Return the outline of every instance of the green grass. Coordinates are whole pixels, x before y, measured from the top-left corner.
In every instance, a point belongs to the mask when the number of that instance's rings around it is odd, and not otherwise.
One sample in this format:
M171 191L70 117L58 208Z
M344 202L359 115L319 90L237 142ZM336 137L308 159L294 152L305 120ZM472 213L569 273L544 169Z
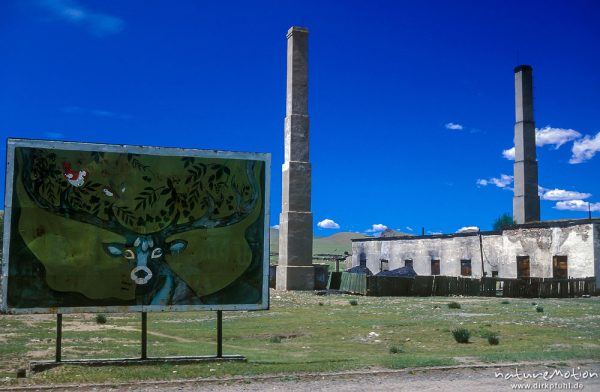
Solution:
M447 309L448 297L417 297L379 298L344 295L316 296L309 292L275 292L271 291L271 310L258 312L223 312L224 354L240 354L249 358L247 363L210 363L183 365L158 365L92 368L73 366L65 366L33 375L21 383L37 385L55 383L106 382L267 374L274 373L321 372L374 368L396 368L458 364L465 357L483 363L585 359L600 360L600 333L597 316L600 312L600 299L544 299L545 313L532 312L531 300L511 299L509 307L495 298L461 297L462 310ZM140 316L136 314L109 314L107 324L97 324L94 314L63 315L63 359L136 357L140 355ZM0 387L18 384L15 378L17 368L27 368L29 361L54 359L55 317L50 315L1 315L0 324ZM186 312L182 313L148 313L148 356L214 355L216 351L216 312ZM456 344L451 332L459 327L471 331L470 344ZM502 336L501 344L491 346L488 342L488 336ZM360 306L349 306L351 299L360 302Z

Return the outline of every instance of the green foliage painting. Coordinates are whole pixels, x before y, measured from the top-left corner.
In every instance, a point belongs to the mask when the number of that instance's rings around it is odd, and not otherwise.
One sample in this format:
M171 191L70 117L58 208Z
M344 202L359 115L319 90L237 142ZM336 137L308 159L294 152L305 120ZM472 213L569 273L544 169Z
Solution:
M81 149L61 148L60 142L42 142L40 147L28 141L24 147L13 139L12 192L7 289L6 302L10 309L34 309L62 307L90 308L144 306L151 310L203 308L217 308L230 305L262 308L266 306L264 274L265 237L265 179L268 161L264 154L202 153L187 150L185 155L176 152L183 150L130 148L117 146L85 147Z

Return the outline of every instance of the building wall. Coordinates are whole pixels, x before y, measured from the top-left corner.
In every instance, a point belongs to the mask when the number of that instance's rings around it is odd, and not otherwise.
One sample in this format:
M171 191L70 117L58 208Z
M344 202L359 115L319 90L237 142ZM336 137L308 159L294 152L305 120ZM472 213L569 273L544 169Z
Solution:
M482 235L482 246L484 263L483 267L488 276L492 276L492 271L498 271L498 277L517 278L517 256L530 256L530 277L553 277L552 256L568 256L568 276L576 278L595 276L595 270L600 271L600 232L597 225L589 223L562 227L521 228L495 233L486 233ZM482 275L481 260L481 251L478 232L458 235L354 241L352 245L353 252L352 259L352 266L360 265L360 259L366 260L366 266L375 274L380 271L380 259L386 259L390 270L403 267L407 259L413 259L413 267L418 275L431 275L431 259L440 259L440 275L461 276L461 259L471 260L472 276L479 279Z
M596 280L596 289L598 293L600 290L600 224L593 224L594 250L594 269Z

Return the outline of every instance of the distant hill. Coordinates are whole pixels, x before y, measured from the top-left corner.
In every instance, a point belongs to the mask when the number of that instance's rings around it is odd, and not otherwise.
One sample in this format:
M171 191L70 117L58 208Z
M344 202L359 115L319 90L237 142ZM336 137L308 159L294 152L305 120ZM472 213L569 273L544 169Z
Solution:
M413 234L401 232L388 228L382 232L381 237L388 237L407 236L413 236Z
M322 254L335 254L342 255L346 252L351 253L351 239L362 238L369 237L360 233L346 232L339 232L332 235L323 237L315 237L313 240L313 255ZM275 253L277 254L279 250L279 230L275 229L270 229L270 238L271 254Z

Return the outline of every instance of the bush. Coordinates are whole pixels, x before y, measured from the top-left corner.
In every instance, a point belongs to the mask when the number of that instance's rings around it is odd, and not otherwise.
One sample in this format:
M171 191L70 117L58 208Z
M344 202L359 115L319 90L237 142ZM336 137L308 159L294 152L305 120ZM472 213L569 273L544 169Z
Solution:
M319 302L318 305L320 306L324 306L324 303L323 302Z
M469 343L470 333L471 332L467 329L463 328L460 328L453 330L452 333L456 342L461 343Z
M461 309L461 307L460 303L454 301L449 303L448 304L448 308L453 309Z
M493 224L493 230L498 231L506 229L515 224L513 217L506 213L504 213L495 220Z
M497 335L493 334L492 334L487 337L487 340L490 345L498 345L499 343L499 338Z
M391 346L389 349L389 353L392 354L394 354L403 353L404 351L401 347L397 346Z
M105 315L103 314L97 314L95 317L95 322L98 324L105 324L107 321L107 319Z
M358 301L355 299L351 299L353 300L349 300L350 305L354 306L358 305Z
M510 304L510 301L506 300L505 300L500 303L504 304Z
M544 312L544 310L543 306L539 305L536 306L536 311L542 313L540 312Z
M282 340L280 336L273 336L269 339L270 343L281 343Z

